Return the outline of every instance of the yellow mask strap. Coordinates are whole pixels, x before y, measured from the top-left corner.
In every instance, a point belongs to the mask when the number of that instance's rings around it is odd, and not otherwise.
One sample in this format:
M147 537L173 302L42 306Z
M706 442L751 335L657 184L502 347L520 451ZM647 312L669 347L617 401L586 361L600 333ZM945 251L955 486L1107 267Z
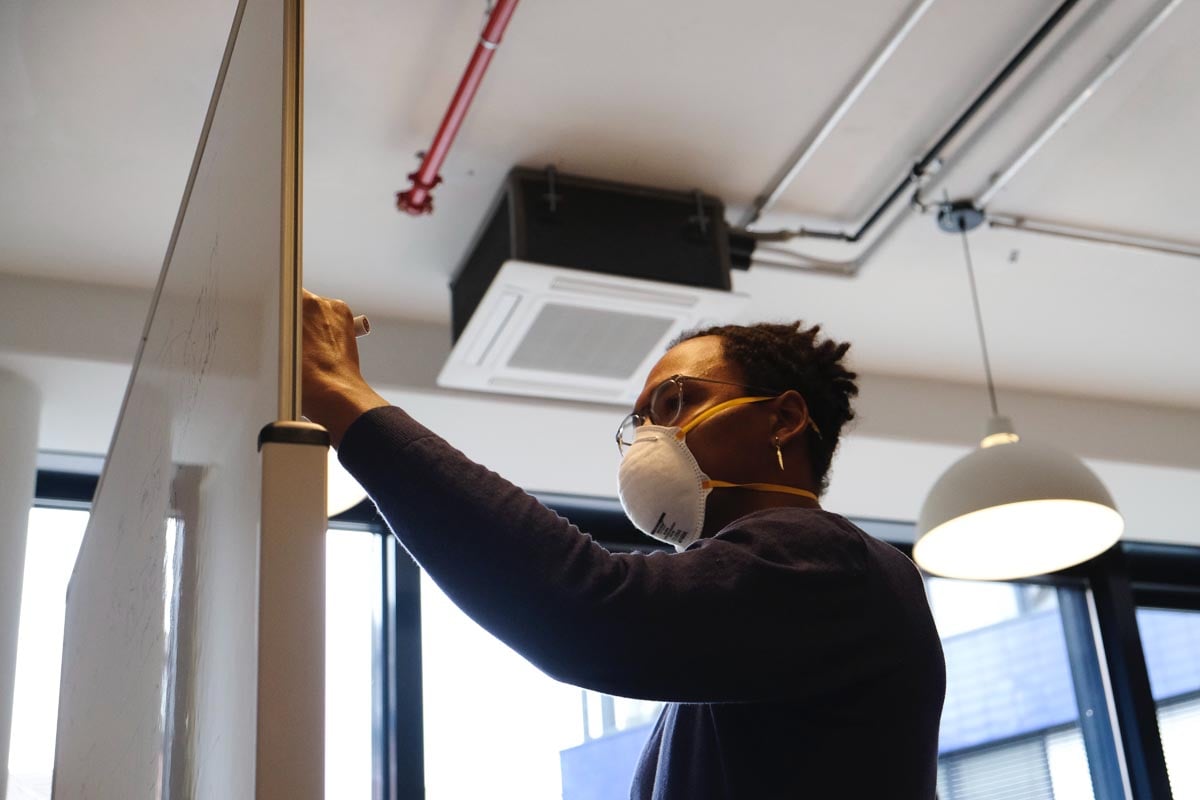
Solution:
M706 420L726 409L743 405L775 399L770 396L749 396L732 399L718 404L706 410L680 428L676 438L681 439L690 431Z
M742 488L757 491L781 493L805 497L817 502L818 498L813 492L806 490L784 485L765 483L747 483L743 484L709 479L703 483L705 488Z

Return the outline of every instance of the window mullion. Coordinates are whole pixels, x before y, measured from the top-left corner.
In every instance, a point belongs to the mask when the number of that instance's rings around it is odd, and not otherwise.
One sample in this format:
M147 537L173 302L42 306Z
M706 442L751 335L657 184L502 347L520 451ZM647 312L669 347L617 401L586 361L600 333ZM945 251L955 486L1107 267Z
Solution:
M1070 587L1059 587L1057 592L1064 633L1079 714L1079 722L1096 800L1123 800L1126 796L1126 785L1118 759L1120 755L1110 716L1100 656L1095 639L1086 595L1078 589Z
M1136 616L1136 608L1124 556L1119 548L1113 548L1093 561L1089 574L1096 621L1100 634L1131 788L1134 800L1164 800L1172 797L1150 684Z
M390 607L388 645L384 653L388 664L387 676L388 701L384 711L391 733L388 761L389 770L388 800L425 797L424 776L424 749L420 574L418 566L390 533L385 531L386 590L385 606Z

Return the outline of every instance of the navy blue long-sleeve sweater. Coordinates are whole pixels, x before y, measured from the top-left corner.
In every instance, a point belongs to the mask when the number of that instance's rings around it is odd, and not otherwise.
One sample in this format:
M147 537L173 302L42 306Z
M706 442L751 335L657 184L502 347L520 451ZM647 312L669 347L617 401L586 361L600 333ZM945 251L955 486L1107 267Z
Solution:
M907 557L834 514L815 509L781 508L751 513L682 553L612 554L517 487L469 459L395 407L365 413L347 430L340 449L341 462L360 480L406 549L462 610L554 679L619 696L668 701L637 766L631 798L663 800L814 798L885 798L927 800L935 795L937 733L945 687L944 659L919 574Z

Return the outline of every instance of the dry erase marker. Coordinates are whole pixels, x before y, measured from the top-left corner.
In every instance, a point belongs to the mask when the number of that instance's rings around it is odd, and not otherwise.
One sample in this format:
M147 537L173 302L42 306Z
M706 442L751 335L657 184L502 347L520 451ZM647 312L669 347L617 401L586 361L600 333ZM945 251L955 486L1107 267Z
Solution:
M353 318L354 329L356 337L362 337L368 335L371 329L368 318L364 315L358 315Z

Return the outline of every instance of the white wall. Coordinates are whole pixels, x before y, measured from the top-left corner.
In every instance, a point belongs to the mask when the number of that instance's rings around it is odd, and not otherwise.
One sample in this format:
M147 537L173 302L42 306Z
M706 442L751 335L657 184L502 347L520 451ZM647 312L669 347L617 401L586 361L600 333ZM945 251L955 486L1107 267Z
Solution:
M439 390L433 380L450 347L449 329L439 325L372 318L373 334L360 341L364 371L385 395L475 458L529 489L613 496L618 458L612 435L624 410L612 406L541 401ZM107 447L150 294L146 292L0 276L0 364L37 381L44 395L40 445L43 450L102 453ZM999 401L1024 436L1052 443L1081 455L1107 484L1127 518L1129 539L1200 544L1200 518L1190 500L1200 494L1200 410L1159 407L1096 399L1001 390ZM860 379L859 419L842 444L825 506L848 515L905 520L915 519L922 497L943 469L974 446L981 434L988 410L984 387L871 374Z

